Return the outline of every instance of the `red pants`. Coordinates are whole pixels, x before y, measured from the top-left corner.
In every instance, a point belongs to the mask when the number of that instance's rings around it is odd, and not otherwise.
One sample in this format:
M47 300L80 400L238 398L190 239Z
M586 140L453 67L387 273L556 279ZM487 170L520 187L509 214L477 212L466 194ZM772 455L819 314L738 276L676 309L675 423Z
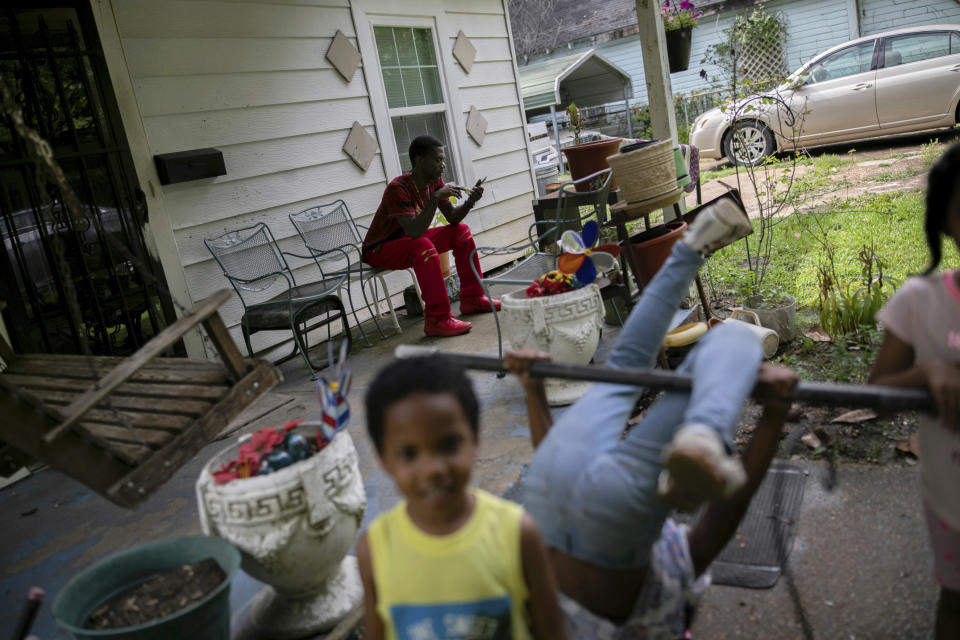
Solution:
M429 228L420 238L405 237L383 243L377 251L364 251L364 261L376 268L395 270L413 268L421 290L426 316L447 317L451 315L451 308L439 262L439 253L452 250L461 285L460 298L482 296L484 292L470 265L470 255L476 247L469 228L465 223ZM476 271L480 273L479 259L475 255L474 260Z

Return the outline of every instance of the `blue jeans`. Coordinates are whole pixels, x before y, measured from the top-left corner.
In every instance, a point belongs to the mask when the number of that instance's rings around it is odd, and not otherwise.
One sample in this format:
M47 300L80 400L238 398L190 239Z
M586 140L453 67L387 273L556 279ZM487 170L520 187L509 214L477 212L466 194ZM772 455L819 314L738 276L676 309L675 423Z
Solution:
M676 371L692 374L693 392L666 392L624 438L623 431L643 387L605 383L595 384L558 418L537 449L525 481L524 506L539 525L547 546L602 567L626 569L646 566L653 545L671 508L657 494L657 482L661 467L661 452L682 425L696 422L716 429L731 450L734 430L743 407L754 386L763 354L758 338L746 328L725 322L704 335ZM651 281L628 318L605 365L612 367L652 367L675 310L705 259L681 242L676 243L668 260Z

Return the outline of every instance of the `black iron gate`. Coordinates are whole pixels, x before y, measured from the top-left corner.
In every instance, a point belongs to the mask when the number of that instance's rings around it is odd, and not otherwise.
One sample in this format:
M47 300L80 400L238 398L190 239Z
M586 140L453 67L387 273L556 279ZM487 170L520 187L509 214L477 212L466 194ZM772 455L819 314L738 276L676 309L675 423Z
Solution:
M84 219L75 221L65 210L59 189L53 184L37 185L35 166L27 145L17 136L8 113L0 114L0 232L4 245L0 255L0 301L7 303L2 315L15 350L22 352L83 353L81 337L85 335L92 353L119 355L130 353L175 318L160 264L147 253L143 233L146 216L145 198L138 185L90 9L87 0L44 7L34 2L0 10L0 74L22 109L25 122L47 140L68 181L84 206Z

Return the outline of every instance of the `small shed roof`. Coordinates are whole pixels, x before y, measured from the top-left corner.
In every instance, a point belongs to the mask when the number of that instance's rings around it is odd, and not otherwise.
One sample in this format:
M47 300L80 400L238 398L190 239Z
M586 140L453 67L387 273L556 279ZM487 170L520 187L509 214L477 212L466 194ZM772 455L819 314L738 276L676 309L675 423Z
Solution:
M578 107L589 107L622 100L633 97L632 79L628 73L591 49L586 52L541 61L519 68L521 90L525 111L533 110L575 102Z

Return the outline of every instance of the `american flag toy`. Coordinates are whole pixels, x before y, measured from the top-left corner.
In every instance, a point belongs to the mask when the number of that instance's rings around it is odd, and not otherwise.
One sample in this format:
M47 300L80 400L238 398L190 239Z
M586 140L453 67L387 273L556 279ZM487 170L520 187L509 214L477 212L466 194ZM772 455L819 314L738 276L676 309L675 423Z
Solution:
M350 370L344 367L347 354L348 343L345 339L341 344L338 360L334 361L332 344L328 342L328 354L332 379L322 376L317 379L317 386L318 396L322 409L321 433L324 441L328 442L332 440L336 433L345 428L350 418L349 405L346 397L349 392L352 377Z

